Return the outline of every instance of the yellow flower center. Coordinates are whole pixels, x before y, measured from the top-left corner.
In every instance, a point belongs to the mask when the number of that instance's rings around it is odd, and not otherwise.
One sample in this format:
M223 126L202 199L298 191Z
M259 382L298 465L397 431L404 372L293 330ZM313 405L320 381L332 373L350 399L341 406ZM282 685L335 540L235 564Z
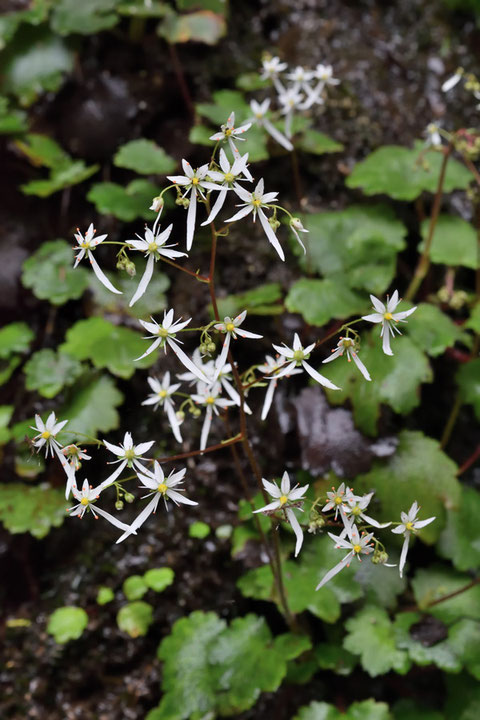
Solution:
M230 322L228 323L227 323L225 327L227 332L232 332L235 330L235 326L234 323Z
M157 491L163 494L167 491L167 485L164 483L160 483L157 488Z
M150 242L148 246L148 251L150 252L154 252L158 249L157 248L156 242Z
M135 458L135 453L134 449L130 449L125 451L125 457L127 460L131 460Z
M282 495L279 500L281 506L283 506L288 500L287 496L283 495Z
M231 136L234 131L234 128L226 128L224 132L225 136L227 137Z
M358 554L359 553L361 552L361 545L357 544L353 546L353 548L354 552Z
M334 501L336 505L340 505L342 502L342 498L338 496L336 496Z
M406 523L406 530L411 531L415 528L414 527L413 522L410 521Z
M85 506L89 504L89 499L85 497L83 497L79 503Z
M161 398L165 398L167 395L168 394L167 391L163 389L158 392L158 396Z
M165 338L168 337L169 333L168 330L164 329L163 327L159 327L157 332L158 336Z
M303 360L305 356L303 351L301 350L295 350L293 354L293 359L298 362L302 361Z
M361 509L357 506L356 506L351 510L352 514L356 516L360 515L361 511Z
M195 177L193 177L191 181L192 183L192 185L198 185L199 181L199 179Z
M259 199L253 199L252 202L253 206L258 208L259 207L261 206L261 200Z
M258 119L261 119L263 116L263 114L261 113L255 113L255 117Z
M234 174L230 172L225 174L224 179L227 183L232 183L235 178Z
M384 319L388 320L392 320L393 319L393 315L389 312L388 312L384 314Z
M342 343L345 348L347 348L353 345L353 341L349 338L346 338L342 340Z
M84 249L89 249L90 247L90 241L85 240L85 241L80 242L80 246Z
M213 405L215 402L215 398L212 396L208 396L205 401L206 404L209 405Z
M42 431L41 438L48 440L51 435L51 433L47 430L43 432Z

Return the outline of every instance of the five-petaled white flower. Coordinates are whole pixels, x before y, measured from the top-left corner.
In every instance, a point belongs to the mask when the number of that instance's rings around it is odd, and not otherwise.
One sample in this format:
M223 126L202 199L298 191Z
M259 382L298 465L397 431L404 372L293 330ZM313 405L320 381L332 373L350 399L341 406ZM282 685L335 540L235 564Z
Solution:
M117 460L113 461L108 464L115 464L120 463L118 467L106 480L102 482L101 487L103 488L113 483L127 465L130 468L143 471L146 469L139 460L143 458L141 456L151 448L155 441L150 441L134 446L131 433L125 432L123 444L117 445L112 444L105 440L103 442L107 449L117 456Z
M308 93L311 89L311 82L315 77L315 73L300 66L296 66L296 68L292 71L286 75L287 79L292 83L291 91L297 91L301 89Z
M372 553L374 549L371 541L373 537L373 533L360 535L355 525L347 522L345 527L348 540L343 537L336 536L331 533L327 533L336 544L337 549L345 549L349 550L348 554L335 566L329 571L328 571L316 588L317 591L337 574L346 566L348 566L355 556L361 562L361 555L368 555Z
M240 154L234 143L234 140L240 140L244 142L245 138L241 137L251 126L250 121L239 127L235 128L235 113L231 111L226 123L221 126L221 130L210 137L210 140L217 141L228 141L231 150L234 158L238 157ZM249 179L253 179L251 176Z
M75 480L72 487L72 494L79 503L67 510L70 517L77 517L82 518L88 509L93 514L96 520L100 516L104 518L109 522L120 529L125 530L129 529L128 525L120 521L109 513L94 504L99 497L103 489L102 485L95 488L89 485L88 480L84 480L82 490L78 491Z
M253 213L253 219L255 223L257 212L265 233L269 241L273 246L282 260L285 260L284 252L262 208L269 207L269 204L277 199L278 192L264 193L264 180L260 179L254 191L250 192L246 190L237 184L234 185L234 190L243 202L238 205L241 209L233 216L225 221L228 222L234 222L244 217L250 213Z
M281 112L285 117L285 135L290 139L292 135L292 128L291 128L294 110L298 109L302 109L302 104L304 100L304 96L300 93L296 87L291 87L278 95L278 100L282 107Z
M410 535L434 521L437 518L434 516L424 520L417 520L416 517L420 509L416 501L412 505L407 513L401 511L401 517L402 523L391 530L392 533L399 534L404 534L404 542L402 547L399 565L399 569L400 577L402 577L403 571L405 564L408 550Z
M136 291L129 304L130 308L144 294L152 277L155 263L162 256L172 259L187 256L186 253L181 252L171 249L175 245L165 245L172 231L173 223L162 232L157 234L156 222L152 230L146 226L145 231L145 237L143 238L137 233L138 240L128 240L127 243L131 248L145 253L145 257L148 258L145 271L140 281Z
M322 512L327 512L334 509L335 511L335 519L337 519L338 511L343 521L345 521L345 510L348 502L355 498L355 497L351 488L345 487L345 483L342 482L338 489L332 486L332 491L326 491L327 502L322 509Z
M187 326L191 322L191 318L185 321L178 320L173 322L174 310L170 309L168 312L164 311L163 323L159 324L151 317L152 322L139 320L140 324L152 335L144 339L151 339L155 338L152 344L143 355L135 360L139 360L145 357L151 353L158 347L163 347L166 353L167 345L170 347L183 365L197 376L202 382L208 382L208 378L204 374L192 361L180 347L178 343L182 341L176 339L176 334Z
M279 74L286 70L288 66L287 63L281 62L279 57L275 56L266 58L262 62L261 79L268 79L272 81L278 93L284 92L284 88L279 79Z
M323 93L325 86L330 85L331 86L339 84L341 81L333 77L333 68L329 65L318 64L312 74L313 78L318 81L317 85L312 89L308 89L308 85L304 88L307 94L307 100L302 104L302 109L308 109L314 104L319 104L323 103L322 93Z
M45 446L45 457L48 457L49 450L52 458L54 454L56 454L67 476L67 482L66 486L65 497L68 498L75 478L75 471L74 467L69 465L61 451L62 446L55 437L69 421L67 420L57 422L56 416L53 410L49 415L45 423L37 413L35 417L36 426L29 426L33 429L40 433L34 437L33 444L37 449L37 453Z
M212 179L219 183L222 183L220 191L208 217L202 224L203 227L213 221L223 206L229 190L232 189L234 183L247 180L249 181L254 180L247 168L248 157L248 153L242 156L238 156L231 165L222 147L219 154L219 160L221 171L211 170L209 174Z
M61 451L63 455L67 458L69 464L74 471L78 471L81 466L81 460L88 460L92 457L86 454L85 450L80 449L76 444L70 444L70 445L63 447Z
M371 381L371 378L367 369L358 356L358 353L356 348L356 344L353 338L347 337L340 337L339 341L338 341L336 350L332 350L332 354L322 362L324 363L328 363L345 354L349 363L352 359L353 361L367 381Z
M159 462L155 460L153 473L145 468L142 473L137 473L138 477L142 484L143 488L149 491L144 497L155 496L140 513L127 530L117 541L117 544L121 542L132 533L136 533L139 527L145 522L149 515L156 512L159 502L163 498L167 512L169 509L168 504L168 500L172 501L177 505L181 504L194 505L199 504L181 494L185 490L178 487L183 481L186 472L186 468L176 472L172 470L166 478Z
M229 349L231 338L237 339L237 337L256 339L261 339L263 336L246 330L240 327L245 319L247 314L245 310L234 318L225 317L223 322L215 324L214 328L218 331L225 334L225 338L223 344L221 353L218 357L216 363L216 369L214 379L215 381L219 377L220 373L225 365Z
M250 107L253 113L252 122L265 129L270 135L274 139L288 151L293 151L293 144L272 124L266 115L270 106L270 99L266 98L261 104L254 100L251 100Z
M275 483L270 482L262 477L262 482L266 491L275 500L258 510L252 511L255 513L271 513L277 510L281 510L285 512L287 519L295 533L296 537L295 557L297 556L301 548L303 541L303 532L292 508L299 507L299 501L301 501L309 486L307 485L300 487L298 484L291 488L289 476L285 470L281 480L280 487Z
M180 431L180 422L177 417L174 407L174 402L171 397L178 389L181 385L181 383L170 384L170 372L167 371L161 381L153 377L146 378L153 392L146 400L142 402L142 405L154 405L154 411L158 406L162 406L166 413L170 426L177 441L182 443L182 437Z
M362 319L374 323L381 323L382 327L380 336L383 338L383 352L388 355L393 355L390 346L390 333L394 338L394 331L401 335L400 331L394 323L402 322L417 309L416 306L406 311L395 313L395 309L401 301L397 290L395 290L391 298L387 300L386 305L373 295L369 295L374 308L377 312L366 316L362 316Z
M195 227L197 202L197 194L204 198L203 190L222 190L222 186L216 184L206 179L209 172L209 165L205 164L195 170L191 166L184 158L181 163L185 173L185 176L167 176L167 178L177 185L184 186L185 190L184 196L190 192L189 202L187 216L187 232L186 245L188 252L192 246Z
M368 506L375 492L371 492L361 497L351 494L344 500L343 507L345 513L349 520L355 522L360 517L365 522L377 528L384 528L390 526L392 522L380 523L370 516L366 515L364 511Z
M269 376L269 382L265 397L261 415L261 420L265 420L270 410L277 384L276 376L280 370L286 363L286 359L282 358L280 361L267 354L265 358L265 363L258 367L259 371ZM303 371L299 369L292 369L290 375L299 374Z
M290 374L295 367L302 367L315 381L324 386L334 390L339 390L339 388L322 375L313 369L306 361L315 347L315 342L303 349L299 336L295 332L292 349L285 345L282 347L273 344L274 349L282 356L286 358L285 366L275 375L276 379Z
M233 400L229 400L219 397L221 389L219 382L212 385L200 384L197 388L197 392L191 395L192 400L196 403L204 406L206 411L201 433L200 446L200 450L204 450L206 446L213 416L214 412L217 416L219 413L219 408L223 409L236 404Z
M116 289L100 268L93 254L93 250L108 236L106 234L95 237L95 230L92 222L84 237L78 227L75 236L78 245L72 249L79 251L75 258L74 268L76 268L85 255L88 258L95 274L99 281L110 291L117 294L122 294L122 292Z

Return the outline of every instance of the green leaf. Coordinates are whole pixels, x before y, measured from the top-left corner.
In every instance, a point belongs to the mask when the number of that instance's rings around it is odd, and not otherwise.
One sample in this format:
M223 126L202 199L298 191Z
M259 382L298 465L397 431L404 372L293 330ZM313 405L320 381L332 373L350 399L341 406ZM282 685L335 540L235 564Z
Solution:
M150 626L153 622L153 607L149 604L140 600L127 604L121 608L117 615L117 623L119 628L133 638L146 635Z
M324 670L330 670L339 675L349 675L352 671L356 664L357 660L356 656L345 650L337 640L335 643L316 643L315 648L315 656L318 666Z
M9 108L9 103L8 99L0 96L0 134L13 134L22 133L26 131L28 127L26 114L22 111Z
M328 278L323 280L302 278L292 285L285 300L285 305L290 312L299 312L308 324L319 326L323 325L333 318L338 319L345 319L355 314L365 312L367 305L366 299L336 280Z
M454 267L462 266L474 269L478 268L477 247L477 240L476 233L472 225L459 217L444 214L438 217L430 250L430 258L433 263L443 264ZM429 232L430 220L425 220L421 226L421 233L424 241L419 244L418 251L423 251L425 241Z
M15 40L3 53L0 62L0 70L2 77L4 93L12 93L17 97L22 105L31 105L41 93L47 91L56 92L60 87L63 81L63 75L70 72L73 67L73 54L62 39L52 34L46 26L36 27L22 27L16 35Z
M209 139L212 134L212 130L202 125L195 125L191 127L189 134L189 142L193 144L198 144L208 146L212 146L214 142Z
M240 90L247 92L252 92L267 88L270 82L266 79L262 79L261 75L257 72L246 72L246 73L239 74L235 80L235 86Z
M405 578L400 578L399 573L386 571L383 565L370 562L362 562L358 568L354 579L362 586L365 592L367 601L388 608L394 607L397 603L397 596L405 590L406 582Z
M472 580L469 575L459 573L448 567L438 565L425 569L421 569L417 571L412 581L412 585L416 601L421 611L427 611L448 625L460 619L468 618L474 620L480 620L480 585L474 586L449 599L434 605L429 604L445 596L458 591L468 586Z
M167 174L173 172L177 165L177 161L170 156L160 147L153 141L145 139L138 139L129 142L119 148L113 159L115 166L130 169L141 174Z
M80 637L87 626L88 622L88 614L81 608L73 606L60 607L52 613L49 619L47 627L47 633L53 636L57 643L62 644Z
M77 161L71 161L69 165L51 174L50 179L35 180L21 186L22 192L27 195L34 195L40 197L47 197L54 193L82 182L90 177L98 171L99 165L86 166L84 161L79 160Z
M83 369L81 363L76 359L68 355L61 353L57 353L50 349L44 349L33 354L24 367L25 377L25 386L27 390L33 391L37 390L41 396L48 398L52 398L59 393L62 388L73 384L81 374Z
M63 491L54 489L44 484L32 487L21 483L10 483L8 484L0 484L0 520L8 531L13 534L29 532L38 539L45 537L52 527L59 527L65 519L67 505Z
M144 295L135 303L133 307L129 307L129 302L134 295L144 271L146 264L145 259L134 256L136 268L136 275L132 277L125 273L116 273L106 272L105 274L117 289L121 291L122 295L115 294L108 290L92 273L90 277L90 288L96 308L94 314L127 315L137 318L148 318L152 315L166 308L167 300L165 293L171 284L169 278L159 270L161 263L157 263L153 276Z
M105 586L101 586L98 590L96 600L97 604L102 606L109 603L114 600L115 595L111 588Z
M347 362L345 358L339 358L330 364L327 375L331 381L342 389L342 391L327 390L329 401L335 404L343 403L349 397L353 403L355 424L364 432L372 435L376 434L381 404L389 405L395 412L406 415L420 404L419 385L424 382L432 382L433 376L427 357L412 341L408 336L396 337L392 344L394 355L389 357L382 352L378 329L374 329L370 334L363 339L359 355L369 371L373 381L367 383L354 364Z
M413 626L421 621L422 617L419 613L411 612L406 612L397 614L394 624L394 628L397 647L407 651L411 661L420 666L424 666L434 664L441 669L447 672L459 672L463 666L460 658L455 652L447 638L431 645L423 643L412 635L411 630Z
M10 378L15 370L21 362L20 357L14 355L9 361L0 360L0 385L6 383Z
M70 165L71 158L55 140L49 136L36 133L30 133L20 140L16 142L17 147L27 156L33 166L43 166L52 169L56 169Z
M329 153L342 151L344 147L342 144L335 141L326 135L316 130L308 129L303 133L298 142L295 143L297 148L302 151L318 155Z
M139 575L133 575L125 579L122 588L123 592L129 601L138 600L142 598L148 590L148 587L143 577Z
M8 429L8 425L11 419L14 409L14 405L0 405L0 446L5 444L10 441L11 433Z
M324 536L317 539L303 549L300 558L294 561L287 561L283 563L284 582L291 611L297 613L308 610L326 622L333 623L339 619L341 610L340 604L352 601L362 596L362 589L353 579L357 567L346 568L330 582L317 592L315 588L325 573L340 561L339 554L328 537ZM273 578L269 564L246 573L236 583L244 596L262 600L276 601Z
M172 12L167 15L162 23L158 26L157 31L160 36L166 39L168 43L172 44L189 42L191 41L204 43L210 45L216 44L220 38L226 34L226 23L224 17L209 10L180 15Z
M73 258L71 246L64 240L54 240L43 243L38 250L23 263L22 283L25 287L30 288L36 297L43 300L47 300L55 305L61 305L72 299L80 298L88 286L89 274L85 268L73 268Z
M436 192L443 156L440 152L432 151L424 151L423 143L416 143L414 149L410 149L399 146L384 146L374 151L364 160L356 164L351 174L346 181L346 185L351 188L361 188L366 195L372 195L383 193L397 200L412 201L425 190L432 193ZM449 158L443 189L446 194L456 189L465 189L470 183L472 178L470 172L458 162Z
M371 699L353 703L345 713L339 711L332 705L322 702L313 702L309 705L301 708L293 720L391 720L391 716L387 704Z
M15 12L8 12L0 16L0 50L3 50L6 45L12 38L18 27L24 23L35 25L42 23L47 18L52 0L30 0L30 6L28 10L23 10Z
M213 93L213 103L202 103L196 104L196 110L199 115L208 119L213 125L218 126L224 124L232 111L235 112L235 119L236 125L240 124L251 115L251 110L242 92L235 90L219 90Z
M417 306L417 310L408 318L408 334L415 344L417 345L429 355L433 357L441 355L447 347L452 347L461 336L461 332L457 325L444 313L437 307L428 303L421 303Z
M402 431L398 437L399 442L396 452L385 462L378 461L369 473L359 476L355 482L355 492L367 492L374 489L381 508L376 518L381 522L397 518L400 522L400 511L407 511L416 499L421 507L420 519L435 516L436 520L418 532L424 542L431 544L437 540L446 520L446 510L460 505L461 491L456 475L457 468L454 462L441 450L437 441L425 436L420 432Z
M477 418L480 419L480 359L477 358L460 366L456 376L457 381L461 395L462 401L472 405Z
M137 368L143 368L150 367L156 359L157 353L153 353L138 362L134 362L148 347L140 334L128 328L117 326L100 317L92 317L85 320L78 321L67 330L66 341L58 348L63 352L71 355L79 360L89 360L99 369L106 368L113 374L126 379L130 378Z
M400 674L404 674L409 671L410 663L406 651L397 649L395 645L395 638L393 626L385 609L373 606L366 606L355 615L346 621L345 626L348 632L343 644L345 648L351 652L360 656L361 665L372 678L393 670Z
M299 260L302 267L318 273L326 277L334 277L338 285L347 284L350 288L363 289L380 295L389 287L395 275L397 253L405 248L406 227L395 217L394 212L388 206L357 206L353 205L345 210L319 213L302 216L303 223L310 233L304 237L308 255L304 255L302 251L298 249Z
M466 673L461 674L453 677L446 676L445 678L447 689L447 699L445 707L445 716L446 720L477 720L480 709L480 687L479 683Z
M443 714L434 710L427 709L424 705L419 705L418 701L402 699L394 705L392 709L394 714L394 720L446 720Z
M467 619L463 619L458 622L450 629L449 636L450 643L465 667L477 680L480 680L480 623Z
M200 521L192 523L189 527L189 537L200 539L204 539L206 537L210 534L210 529L209 525Z
M123 395L116 387L113 379L105 375L99 376L92 375L85 377L72 387L65 403L59 412L62 417L69 418L68 432L73 436L72 440L78 437L82 441L80 433L96 437L99 432L103 433L118 428L120 420L119 415L116 409L123 401Z
M153 568L149 570L144 574L143 578L147 586L158 593L162 592L173 583L175 575L174 571L168 567L161 568Z
M79 2L75 0L58 0L54 7L51 22L53 30L61 35L78 34L92 35L103 30L109 29L116 25L119 19L115 11L118 0L83 0Z
M438 551L441 556L451 559L455 567L460 571L474 570L480 566L480 494L476 489L463 486L460 505L458 509L448 510L446 525L438 541Z
M22 322L15 322L4 326L0 331L0 358L5 359L9 358L14 353L23 353L28 351L30 344L34 338L34 333L26 323Z
M115 183L105 182L94 184L87 194L87 199L94 204L98 212L103 214L112 215L125 222L130 222L140 217L149 221L156 219L156 213L150 210L153 198L159 195L159 189L147 180L138 179L131 182L125 187Z
M171 11L171 7L164 2L153 0L146 5L145 0L126 0L126 1L117 6L117 12L120 14L132 17L147 18L154 17L163 17Z
M264 315L277 314L283 311L283 306L277 303L282 299L282 292L280 283L270 283L252 289L245 292L234 295L230 295L217 301L219 312L221 317L235 317L240 311L247 310L249 314ZM213 311L210 306L210 311L213 316Z

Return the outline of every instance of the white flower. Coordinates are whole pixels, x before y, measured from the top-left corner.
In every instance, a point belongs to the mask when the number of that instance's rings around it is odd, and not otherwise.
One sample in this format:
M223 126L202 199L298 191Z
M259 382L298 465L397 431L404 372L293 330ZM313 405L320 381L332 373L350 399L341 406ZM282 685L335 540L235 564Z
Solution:
M267 58L262 61L262 69L260 77L265 80L268 79L272 81L278 93L283 92L284 88L279 79L278 75L288 68L287 63L281 62L279 57L275 56L273 57Z
M367 369L358 356L355 342L352 338L346 337L341 337L337 344L337 349L332 351L331 356L322 361L324 364L332 361L341 356L345 353L348 361L349 362L353 361L364 377L367 381L371 381L371 378Z
M220 384L216 382L213 386L205 385L200 385L197 389L197 393L191 395L192 400L196 403L204 406L206 411L201 433L200 446L200 450L204 450L206 446L211 425L213 414L219 415L218 408L223 409L236 404L233 400L227 400L219 397L220 389Z
M333 77L333 71L332 66L320 64L318 64L312 74L314 78L318 80L318 84L313 89L309 89L308 85L304 88L307 94L307 100L302 104L302 109L307 109L316 104L322 104L323 102L322 93L327 85L337 85L341 81Z
M286 470L282 477L280 487L275 483L270 482L262 478L262 482L266 491L275 501L253 512L257 513L261 512L270 513L278 509L283 510L296 536L295 558L297 556L301 548L303 541L303 531L296 517L292 507L298 507L298 503L303 497L310 485L301 486L300 488L298 484L291 488L289 476Z
M420 529L431 523L436 519L435 516L424 520L417 520L416 517L419 510L420 509L416 501L412 505L408 513L401 512L401 517L402 523L390 531L396 534L404 533L404 542L402 548L399 565L399 569L400 577L402 577L403 571L405 564L408 550L410 535Z
M120 446L114 445L105 440L103 442L107 449L117 456L117 460L113 461L108 464L115 464L120 463L117 469L99 486L103 488L113 483L127 465L128 467L143 471L145 470L144 466L139 461L144 453L151 448L155 441L145 442L135 446L130 433L126 432L124 436L124 441Z
M315 73L309 70L307 70L301 66L297 66L294 70L286 75L287 79L292 83L292 88L290 89L292 92L301 89L308 93L311 89L310 83L315 78Z
M164 205L164 201L162 196L157 196L152 200L152 204L149 209L159 213L163 210Z
M217 357L216 370L214 380L217 380L222 369L225 365L229 349L231 338L237 339L238 335L243 338L259 339L263 337L263 336L246 330L240 327L245 319L247 314L247 310L245 310L234 318L225 317L223 323L218 323L214 325L214 328L220 332L225 334L225 338L223 344L221 354Z
M370 555L373 551L373 547L370 543L373 537L373 533L360 535L355 525L347 523L345 527L347 532L348 540L343 537L339 537L329 533L328 534L336 544L337 549L341 548L349 550L348 554L332 569L328 571L316 588L317 591L323 586L346 566L348 566L353 558L356 557L361 561L361 555Z
M162 406L165 411L174 435L178 442L182 442L182 437L180 431L180 424L175 411L172 396L178 389L181 385L180 383L170 384L170 372L167 371L164 376L161 382L156 378L150 377L147 380L153 392L146 400L142 402L142 405L154 405L154 411L158 406Z
M370 297L374 308L377 312L366 316L362 316L362 319L374 323L381 323L382 327L380 336L383 338L383 352L388 355L393 355L390 346L390 334L394 337L394 331L401 335L401 333L394 323L403 322L405 318L412 314L416 310L416 306L406 311L395 313L394 311L401 300L396 289L391 298L387 300L387 304L382 303L379 299L372 295Z
M94 504L99 497L103 489L102 486L94 488L88 484L88 480L84 480L81 492L79 491L74 480L72 488L72 493L78 502L78 504L68 509L67 511L71 517L79 516L81 519L88 509L97 520L99 515L104 518L113 525L123 530L128 530L130 527Z
M299 235L299 232L308 233L309 231L304 227L302 222L300 218L294 217L290 220L290 228L294 234L297 241L300 245L306 254L306 249Z
M136 532L141 525L145 522L149 515L156 512L159 502L163 498L166 510L169 511L168 500L173 501L176 505L183 504L192 505L197 505L198 503L189 499L181 494L185 490L178 487L183 481L187 469L176 472L172 470L166 478L161 465L155 460L153 473L145 468L142 473L137 473L138 477L142 484L143 488L150 491L144 497L155 496L140 513L127 530L117 541L118 544L131 534Z
M323 83L327 85L336 85L340 83L340 80L333 77L333 69L331 65L318 64L313 72L314 77Z
M219 154L219 161L222 172L218 171L210 171L210 176L217 182L222 183L220 191L208 217L202 224L203 227L213 221L223 206L229 190L233 187L233 183L244 180L254 180L247 168L248 157L248 153L242 156L238 156L231 165L228 160L225 152L222 147Z
M234 140L239 141L245 141L245 138L241 137L251 126L251 123L246 123L239 127L235 128L235 113L232 111L227 120L226 124L222 125L220 132L216 133L210 137L210 140L217 141L228 141L231 150L235 159L240 154L234 143Z
M203 363L199 348L196 348L193 354L193 361L198 368L203 371L209 380L208 385L211 386L216 383L220 385L234 402L235 405L241 407L241 400L240 396L231 383L232 378L230 374L232 370L230 363L221 363L221 356L218 356L215 361L211 359ZM176 375L179 379L187 381L191 383L197 383L197 390L201 390L205 383L198 383L198 377L190 372ZM253 413L244 401L244 411L248 414Z
M457 85L461 79L463 75L463 71L460 67L455 73L442 84L441 89L443 92L447 92Z
M432 146L437 147L442 145L442 140L441 136L439 132L439 126L435 123L429 123L426 128L425 132L426 138L425 146L428 147Z
M93 250L108 236L106 234L95 237L95 230L92 222L84 237L78 228L75 237L78 244L74 249L79 251L75 258L74 268L76 268L85 255L88 258L95 274L99 281L108 289L112 292L118 294L123 293L115 288L103 272L99 266L93 255Z
M292 87L279 94L278 99L282 107L281 113L285 115L285 133L288 139L292 136L291 126L294 109L302 109L302 105L304 97L298 90L296 87Z
M345 511L349 500L356 499L351 488L345 488L345 483L341 483L337 490L334 486L331 491L326 492L327 502L322 509L322 512L327 512L334 509L335 511L335 518L336 520L339 511L342 519L345 523L346 515Z
M160 325L152 318L152 322L139 320L140 324L152 335L144 339L155 339L153 343L143 355L135 360L139 360L145 357L154 351L159 346L164 348L165 353L168 345L184 366L195 374L202 382L208 382L208 378L204 374L192 361L180 347L177 343L182 342L176 339L176 334L184 328L191 322L191 318L182 322L181 319L173 322L174 310L170 309L168 312L164 311L164 317L163 321Z
M34 436L33 443L39 453L41 448L45 447L45 457L48 457L49 450L52 458L56 454L67 476L67 482L66 486L65 497L68 498L75 478L75 471L74 467L69 465L61 451L62 446L55 437L68 422L68 420L57 422L55 413L53 410L48 417L45 424L37 413L35 417L36 426L29 426L40 434Z
M81 466L80 460L88 460L92 457L86 454L85 450L81 450L76 444L70 444L70 445L63 447L61 451L62 453L67 459L70 465L74 471L78 471Z
M384 528L390 526L392 522L380 523L371 517L365 514L364 511L368 506L375 492L370 492L362 497L354 496L353 494L345 498L343 505L347 517L351 515L350 520L356 522L359 517L365 522L377 528Z
M269 380L268 387L266 392L260 420L265 420L269 412L277 384L276 374L285 364L285 358L279 361L268 354L265 358L265 363L259 366L258 370L263 373L269 375ZM293 369L289 375L299 374L303 371L299 369Z
M303 348L297 333L295 333L292 349L286 346L282 346L273 345L274 349L287 360L284 367L276 374L276 379L290 374L295 367L302 367L315 380L322 385L334 390L339 390L339 388L322 375L313 369L306 361L309 357L311 352L315 347L315 343Z
M148 258L144 274L140 281L136 291L129 304L130 308L144 294L152 277L155 263L161 256L172 259L188 255L185 253L170 249L175 245L165 245L171 233L173 226L172 224L159 234L156 231L156 222L152 230L147 227L145 229L145 237L143 238L137 233L138 240L127 240L129 247L145 253L145 257Z
M253 219L255 223L257 213L268 240L273 245L281 259L285 259L283 250L262 208L270 206L268 204L277 199L278 192L264 193L264 180L260 179L254 191L249 192L237 184L234 185L234 190L243 202L238 205L242 208L235 215L225 221L228 222L234 222L244 217L250 213L253 213Z
M260 104L253 99L250 103L250 107L254 115L251 119L253 123L265 128L272 138L287 150L292 152L293 148L292 143L274 126L266 116L268 110L270 105L270 99L266 99Z
M222 190L221 186L206 180L209 166L205 164L195 170L191 166L187 161L183 159L182 164L186 176L167 176L173 183L185 187L184 197L190 191L190 195L187 216L187 237L186 242L187 250L191 249L194 234L196 217L197 194L204 198L203 190Z

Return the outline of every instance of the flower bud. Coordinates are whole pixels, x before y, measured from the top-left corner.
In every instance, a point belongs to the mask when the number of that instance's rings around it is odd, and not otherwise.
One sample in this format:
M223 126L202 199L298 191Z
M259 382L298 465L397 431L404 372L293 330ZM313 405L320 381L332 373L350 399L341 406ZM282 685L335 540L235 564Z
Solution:
M123 509L124 505L123 501L121 500L117 500L115 504L115 509L119 511L120 511Z
M269 226L270 225L274 231L277 230L280 225L280 222L273 216L268 219Z
M180 410L178 410L175 414L177 419L180 423L184 421L185 417L185 415L184 411Z
M290 226L294 229L298 231L305 231L305 229L302 222L300 218L297 217L293 217L290 222Z
M149 209L154 211L156 212L160 212L162 211L164 206L164 202L163 197L159 196L153 198L152 204Z
M215 343L211 342L210 341L207 345L207 352L210 354L214 352L215 352L216 347Z
M132 494L127 492L126 494L125 492L124 498L127 503L131 503L134 502L135 498L136 497Z
M193 407L190 410L190 412L192 416L197 418L198 417L201 415L201 412L199 408Z
M208 352L208 345L204 343L201 343L199 347L199 352L200 350L201 355L206 355Z
M127 273L130 277L134 277L136 274L136 268L134 262L129 260L129 261L125 263L125 269Z
M372 563L375 564L383 564L387 563L389 557L387 553L385 551L381 550L378 548L376 548L373 554L372 559Z

